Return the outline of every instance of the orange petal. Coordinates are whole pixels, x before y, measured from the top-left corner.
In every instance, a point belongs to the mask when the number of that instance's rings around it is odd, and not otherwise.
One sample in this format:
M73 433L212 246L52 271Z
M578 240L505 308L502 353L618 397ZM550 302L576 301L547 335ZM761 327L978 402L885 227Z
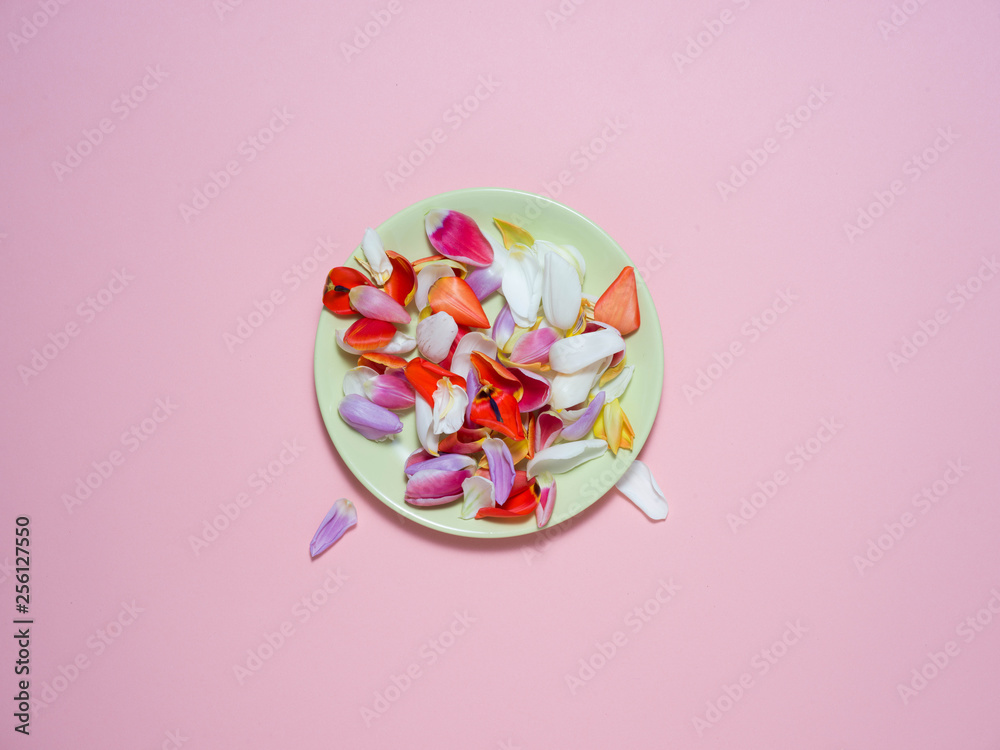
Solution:
M636 331L640 326L640 318L635 277L635 269L628 265L611 284L598 300L594 309L594 320L608 324L616 328L623 336Z
M474 292L467 282L457 276L439 278L431 287L428 294L428 302L433 312L447 311L459 325L481 328L490 328L490 322Z
M499 389L512 395L517 401L521 400L524 392L522 383L517 377L495 359L488 357L480 351L473 351L470 355L470 362L476 371L481 383L488 383Z
M384 374L387 371L393 371L405 368L408 363L405 359L396 355L377 352L366 352L359 357L358 364L359 367L368 367L374 370L380 374Z
M386 251L393 270L383 289L405 308L413 298L416 288L416 273L412 264L403 256L393 251Z
M362 317L349 327L344 334L344 342L358 351L368 351L386 346L393 338L396 332L396 327L391 323Z
M433 404L433 395L441 378L445 378L464 389L466 385L465 379L435 364L420 357L416 357L406 364L405 375L416 391L429 403Z
M360 271L347 267L335 267L329 272L324 289L323 300L324 306L333 313L343 315L352 315L356 312L351 308L349 300L349 293L352 288L363 285L371 286L370 282Z

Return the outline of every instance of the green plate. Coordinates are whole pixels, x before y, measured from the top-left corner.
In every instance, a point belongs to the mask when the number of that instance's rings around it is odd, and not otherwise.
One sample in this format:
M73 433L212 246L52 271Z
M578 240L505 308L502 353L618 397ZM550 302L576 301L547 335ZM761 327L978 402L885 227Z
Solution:
M336 316L323 308L320 315L315 348L314 372L318 403L329 435L348 468L381 501L410 520L442 532L469 537L509 537L538 532L534 514L516 519L461 520L461 501L442 506L426 508L411 506L404 501L405 477L402 466L410 453L418 447L413 410L400 413L404 430L391 441L380 443L369 441L344 423L337 412L344 374L357 365L357 357L345 353L336 345L335 330L347 328L353 320ZM433 208L453 209L473 217L486 235L500 238L492 217L520 224L536 238L577 247L587 260L584 292L598 297L631 260L609 235L584 216L550 199L519 191L495 188L479 188L454 191L423 200L403 210L377 227L386 249L393 250L412 260L434 254L424 232L424 214ZM612 488L643 447L655 419L661 395L664 368L662 339L656 310L646 285L636 274L642 326L627 338L626 360L637 367L621 402L635 431L634 450L605 455L557 477L557 496L552 517L545 528L550 528L586 509ZM483 302L491 322L503 305L499 292ZM416 314L406 331L414 336ZM359 238L365 227L356 228Z

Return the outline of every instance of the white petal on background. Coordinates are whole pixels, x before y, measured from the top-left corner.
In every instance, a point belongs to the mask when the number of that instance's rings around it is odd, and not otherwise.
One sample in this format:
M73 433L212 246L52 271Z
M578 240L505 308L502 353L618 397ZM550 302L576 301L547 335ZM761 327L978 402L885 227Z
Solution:
M491 359L495 359L498 351L496 343L489 337L478 331L472 331L462 337L456 347L451 363L451 372L461 377L466 378L471 366L470 356L473 351L479 351Z
M426 359L435 363L441 362L447 355L458 332L458 327L451 315L443 310L419 321L416 327L416 344L421 355Z
M552 381L552 394L550 405L556 409L567 409L576 405L588 398L591 390L598 381L601 375L610 364L612 357L608 356L603 359L586 367L572 374L556 374Z
M433 432L433 414L431 405L423 398L418 396L415 401L415 411L416 427L419 440L423 449L433 456L439 456L438 446L439 440L438 435Z
M526 469L528 478L532 478L544 473L555 474L565 473L586 462L602 456L607 451L607 443L603 440L591 439L557 444L536 453L534 457L528 462Z
M522 245L515 245L509 252L502 284L502 291L516 324L521 327L530 328L535 324L542 294L542 268L536 256L532 250Z
M571 328L576 322L580 312L582 288L578 274L559 254L552 252L545 255L543 279L542 304L545 318L554 328L565 330Z
M414 298L414 302L418 311L423 310L428 304L428 294L431 287L436 281L443 277L456 275L454 269L447 265L435 262L424 266L417 274L416 279L416 289Z
M367 227L362 242L362 248L370 273L378 285L382 287L392 272L392 266L385 252L381 239L375 230Z
M464 520L473 519L480 508L489 507L495 507L496 503L494 497L494 485L489 479L479 476L473 476L468 478L463 482L462 487L464 494L464 499L461 516Z
M634 365L626 365L618 375L602 386L598 384L594 386L591 395L595 395L599 391L604 391L608 402L621 398L621 397L629 384L635 368Z
M433 421L432 428L435 434L442 435L455 433L462 427L465 419L468 403L468 395L463 387L453 383L447 378L441 378L433 395L433 406L432 413Z
M368 367L360 366L350 370L344 375L343 386L344 395L359 395L367 397L364 388L364 383L379 375L376 371Z
M570 336L555 342L549 352L549 363L554 371L564 374L572 374L593 363L623 350L626 344L620 334L612 328L605 328L593 332Z
M615 486L652 520L665 520L668 514L668 505L665 497L648 467L640 460L635 459Z

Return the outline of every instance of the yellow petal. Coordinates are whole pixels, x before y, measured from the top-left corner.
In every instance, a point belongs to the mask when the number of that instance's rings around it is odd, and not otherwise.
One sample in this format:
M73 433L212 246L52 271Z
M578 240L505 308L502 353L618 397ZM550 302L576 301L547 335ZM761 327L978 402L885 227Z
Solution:
M501 233L503 239L504 247L509 250L513 244L521 244L529 247L534 244L534 239L530 233L518 226L500 219L494 218L494 222Z

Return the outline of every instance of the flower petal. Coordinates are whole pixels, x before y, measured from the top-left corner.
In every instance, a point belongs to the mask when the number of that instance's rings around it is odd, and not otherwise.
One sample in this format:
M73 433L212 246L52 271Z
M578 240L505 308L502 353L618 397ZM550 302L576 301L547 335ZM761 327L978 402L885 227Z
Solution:
M479 351L473 351L470 355L470 361L476 373L481 384L490 384L499 390L504 391L513 396L519 402L523 394L523 387L519 379L513 375L510 371L496 360L488 357Z
M329 272L324 289L323 303L326 308L336 314L345 315L354 314L349 302L349 294L350 290L360 285L371 285L370 281L360 272L352 268L346 267L335 267Z
M554 343L549 352L549 364L554 371L564 374L572 374L606 357L611 356L625 348L625 342L615 329L607 328L562 339Z
M610 362L611 357L609 356L572 374L556 374L552 381L552 396L550 400L550 406L558 410L567 409L575 406L585 400L599 378Z
M600 414L594 424L594 437L604 439L615 456L620 448L631 449L633 444L634 431L617 398L605 404Z
M573 423L563 429L561 436L564 440L573 441L585 437L592 429L605 403L606 394L602 391L593 398L588 406L582 412Z
M531 249L522 245L516 245L509 251L502 284L502 291L515 322L519 326L528 328L535 324L542 293L542 269L538 259Z
M469 429L463 427L455 433L441 437L439 447L440 451L450 453L457 453L465 455L472 455L480 452L482 444L488 436L488 430L483 428Z
M665 496L655 480L648 466L640 460L634 460L615 486L652 520L665 520L668 514L668 506Z
M492 481L484 477L478 476L471 476L464 481L462 487L464 498L463 506L460 517L467 520L477 517L477 513L484 508L492 508L496 506L495 496L495 489Z
M433 456L439 456L439 436L433 432L433 415L432 408L429 402L422 398L415 399L415 410L416 428L419 442L424 450L429 454Z
M586 462L602 456L607 450L607 445L604 440L593 439L557 444L536 453L534 457L528 461L526 469L528 477L535 477L545 473L555 474L564 473Z
M407 476L411 476L421 471L429 470L448 471L474 470L477 464L476 460L467 455L455 454L444 454L437 457L424 458L408 465L404 468L404 472ZM427 456L426 452L421 451L422 456Z
M471 421L475 424L495 430L506 436L518 441L524 438L523 423L516 399L510 394L486 382L480 388L473 401L470 413Z
M494 217L494 222L501 233L503 240L504 247L508 249L513 245L520 244L530 247L536 242L530 233L518 226Z
M493 248L472 218L456 210L430 210L425 216L425 231L432 246L443 256L477 267L489 266L493 260Z
M359 258L358 260L371 275L378 286L383 286L391 274L393 269L388 257L385 252L381 238L375 230L367 227L361 245L364 257L363 261Z
M391 410L406 409L414 405L415 397L413 389L402 374L381 374L367 380L363 384L364 395L375 404Z
M445 377L438 381L436 390L433 395L433 423L432 430L438 435L455 433L464 425L468 400L464 382L460 385L452 382Z
M426 505L428 500L448 497L462 492L462 483L473 474L473 470L469 468L460 470L443 470L429 469L418 472L409 477L406 486L404 499L415 504Z
M536 507L536 522L539 529L543 527L549 522L554 507L556 496L556 483L554 477L549 473L543 473L538 477L539 497L539 501Z
M381 352L366 352L359 357L358 366L363 366L371 368L380 374L388 372L399 371L406 366L407 360L395 355Z
M385 321L368 318L361 318L353 323L344 333L343 339L345 344L358 351L365 351L376 350L389 344L397 330L392 323Z
M416 277L416 289L414 298L414 302L418 310L422 310L428 306L428 296L430 288L441 278L455 276L455 270L447 265L436 263L421 268Z
M509 448L505 442L497 438L489 438L483 442L483 449L489 470L490 479L495 487L495 499L498 504L502 505L508 500L515 476L514 462Z
M584 257L577 248L571 245L560 245L544 240L537 240L534 244L534 248L541 258L552 252L566 261L577 272L579 279L582 285L586 272L586 263Z
M477 513L475 518L494 518L526 516L536 509L539 498L539 490L538 483L532 479L526 486L512 494L504 505L493 508L483 507Z
M370 440L380 442L402 431L402 423L397 415L385 408L377 405L360 395L352 394L344 397L338 406L338 412L343 420L354 429Z
M416 340L418 350L423 357L432 362L439 363L447 356L458 333L458 326L449 313L442 311L433 314L419 321L416 328Z
M435 391L440 380L445 378L465 388L465 380L454 373L424 359L416 356L407 365L405 369L405 376L418 393L430 404L433 400Z
M542 304L545 317L553 327L564 330L571 329L577 321L580 312L582 292L580 278L575 269L559 254L551 252L545 255L543 281Z
M593 388L595 392L598 388L606 393L606 400L613 400L621 397L629 384L635 368L634 365L625 365L617 375L602 385L600 383ZM607 373L599 379L604 380Z
M563 434L563 423L559 416L549 411L544 411L537 414L533 420L529 422L529 458L533 458L535 454L549 447Z
M479 300L483 300L500 289L507 258L507 250L501 245L497 245L490 240L494 251L493 261L489 266L481 268L475 268L466 275L466 281L473 290Z
M458 324L479 328L490 328L490 323L475 293L465 280L457 277L445 277L439 279L433 284L428 293L428 304L433 312L444 311L448 312Z
M393 251L385 251L392 267L391 274L384 286L384 290L389 294L401 305L405 308L413 299L416 288L416 274L414 268L407 258Z
M509 358L512 363L525 364L545 363L549 362L550 352L560 338L559 334L554 328L539 328L521 335L510 352Z
M352 309L366 318L394 323L405 324L410 322L410 315L399 302L382 290L372 286L357 286L349 291L349 300Z
M515 328L515 323L509 307L506 303L494 320L493 326L491 330L491 336L493 340L501 350L508 352L506 345L513 333Z
M495 358L497 354L497 347L494 342L479 331L472 331L463 336L456 347L451 363L451 370L464 376L471 367L471 354L475 351L481 352L489 358Z
M507 368L521 383L523 390L523 394L519 400L519 407L522 412L531 412L541 408L549 402L551 395L551 386L548 379L531 371L515 367Z
M333 505L320 524L310 543L310 557L314 558L338 541L346 531L357 524L357 514L355 506L345 498L339 498Z
M359 355L379 353L395 354L404 353L411 351L415 348L415 339L401 331L396 331L388 343L374 349L369 349L361 350L350 345L345 341L346 331L337 330L336 333L336 339L339 347L350 354Z
M626 266L597 301L594 308L594 320L606 323L617 329L624 336L640 328L640 318L635 277L635 269L631 266Z
M377 376L378 372L368 367L360 366L350 370L345 374L343 382L343 389L344 395L358 395L365 396L364 386L367 381Z

